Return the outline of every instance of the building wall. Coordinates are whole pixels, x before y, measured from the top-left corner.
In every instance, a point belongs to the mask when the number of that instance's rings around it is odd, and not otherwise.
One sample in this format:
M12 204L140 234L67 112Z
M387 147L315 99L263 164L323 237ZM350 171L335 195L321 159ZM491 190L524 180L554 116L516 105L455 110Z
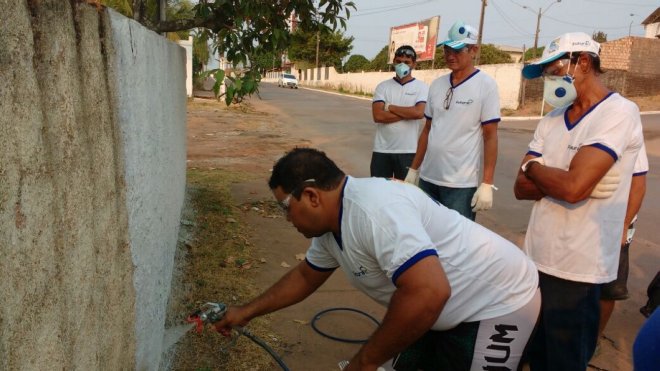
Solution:
M161 352L164 321L185 182L185 57L183 49L116 13L80 2L53 0L18 0L10 7L1 8L0 41L0 153L0 370L156 370Z
M323 87L355 93L372 94L379 83L394 76L394 72L363 72L339 74L334 67L322 67L294 72L301 85L317 87ZM501 108L512 109L518 108L518 95L520 90L521 76L520 72L522 67L520 64L501 64L497 65L482 65L477 67L482 71L495 79L499 88ZM433 70L414 70L412 75L430 85L437 77L451 73L449 69L437 69ZM268 73L263 81L277 82L278 73Z

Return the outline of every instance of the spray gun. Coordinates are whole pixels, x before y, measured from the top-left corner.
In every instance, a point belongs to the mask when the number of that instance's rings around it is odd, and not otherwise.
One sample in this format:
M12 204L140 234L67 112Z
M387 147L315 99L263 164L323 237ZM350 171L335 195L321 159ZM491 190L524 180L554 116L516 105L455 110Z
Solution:
M222 303L207 302L199 309L187 317L187 322L196 324L196 332L201 333L205 324L212 324L221 320L224 316L227 310L227 306Z
M225 315L227 311L227 306L222 303L207 302L199 309L187 317L187 322L196 324L196 330L199 334L202 332L205 324L213 324L221 320ZM240 334L244 335L268 352L284 371L289 371L289 369L278 354L262 340L243 327L237 326L233 328ZM231 343L235 342L236 338L235 337Z

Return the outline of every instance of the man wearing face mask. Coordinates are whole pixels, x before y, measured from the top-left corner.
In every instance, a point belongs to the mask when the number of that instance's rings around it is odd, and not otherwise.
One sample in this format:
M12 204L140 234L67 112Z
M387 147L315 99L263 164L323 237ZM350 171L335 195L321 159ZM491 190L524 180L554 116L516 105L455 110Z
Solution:
M425 112L426 123L419 138L417 152L405 181L416 184L435 199L447 207L474 221L477 211L484 210L492 208L494 175L498 146L497 127L500 120L500 109L498 89L494 79L474 67L474 59L478 50L477 41L477 32L474 28L459 21L454 24L449 31L449 39L439 45L444 45L444 56L447 66L452 72L435 80L429 90L429 97Z
M403 45L395 50L393 62L396 73L395 77L381 82L375 89L372 107L373 119L377 126L370 168L371 176L376 177L396 178L403 180L416 152L418 138L421 128L420 120L423 116L429 87L423 82L413 78L412 71L415 66L417 56L415 51L410 45Z
M585 370L596 346L599 321L599 303L601 285L616 280L623 229L634 171L647 171L634 168L639 156L646 156L641 151L644 141L639 110L635 104L608 89L599 78L601 72L599 54L600 45L585 33L567 33L555 39L547 45L540 60L524 67L522 74L526 79L544 77L544 99L557 108L540 121L516 179L514 190L517 199L535 200L524 243L524 250L538 266L543 300L539 327L531 342L528 356L532 370Z

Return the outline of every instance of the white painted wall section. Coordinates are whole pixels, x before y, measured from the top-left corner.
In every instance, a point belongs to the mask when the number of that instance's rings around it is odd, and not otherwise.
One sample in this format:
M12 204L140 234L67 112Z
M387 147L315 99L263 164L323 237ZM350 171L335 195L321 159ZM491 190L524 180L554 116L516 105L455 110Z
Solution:
M134 283L136 294L136 370L157 370L160 361L167 301L169 296L175 250L185 189L186 152L185 137L186 91L186 54L184 49L116 12L110 10L116 62L118 119L122 137L125 166L126 194L131 252L134 266Z

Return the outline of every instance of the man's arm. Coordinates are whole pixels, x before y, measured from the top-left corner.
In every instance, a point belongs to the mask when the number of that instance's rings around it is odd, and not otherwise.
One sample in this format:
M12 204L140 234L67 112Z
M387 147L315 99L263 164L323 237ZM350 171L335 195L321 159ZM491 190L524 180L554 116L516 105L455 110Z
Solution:
M526 175L539 189L542 193L551 197L571 203L576 203L585 199L590 196L594 188L611 167L614 163L614 158L603 150L592 146L582 146L573 158L567 170L545 166L540 164L535 164L528 169Z
M264 315L299 302L311 294L327 280L333 271L319 271L312 269L305 260L287 273L278 281L263 293L246 305L229 307L223 319L215 324L216 329L224 335L229 335L233 326L244 326L252 319L258 316Z
M424 159L426 153L428 142L428 138L431 127L432 121L427 118L425 125L419 137L418 142L416 153L414 158L411 164L410 168L418 170L421 165Z
M366 343L353 358L345 370L374 370L421 337L435 323L451 294L451 290L446 276L437 256L429 256L417 262L400 276L396 283L397 288L393 295L382 323Z
M536 185L535 183L525 176L520 167L526 162L538 156L528 154L524 156L524 157L518 169L516 180L514 184L514 194L517 200L538 200L544 197L545 195Z
M628 228L634 217L638 213L645 195L646 189L646 174L633 176L632 178L625 219L624 221L623 234L621 244L623 245L626 241Z
M384 110L385 103L380 101L372 103L372 114L374 122L386 124L397 122L403 120L409 120L420 119L424 116L425 102L419 102L414 106L408 107L389 105L388 108L389 112Z
M395 105L390 104L388 108L390 112L406 120L416 120L424 118L424 111L426 106L426 102L418 102L413 106L409 106L407 107Z
M498 137L497 133L498 125L496 122L482 125L483 141L484 146L483 161L484 161L482 182L488 184L494 184L494 174L498 152Z

